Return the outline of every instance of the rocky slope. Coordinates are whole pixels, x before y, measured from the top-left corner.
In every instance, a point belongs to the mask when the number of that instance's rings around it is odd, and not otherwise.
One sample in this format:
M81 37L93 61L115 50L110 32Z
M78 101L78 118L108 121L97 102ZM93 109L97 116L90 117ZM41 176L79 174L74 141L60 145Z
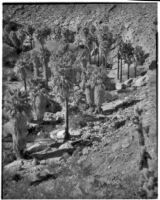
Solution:
M147 82L143 81L142 77L136 79L136 84L141 79L141 83L136 88L132 86L122 92L118 93L118 99L110 103L104 103L103 110L108 111L103 115L99 115L87 114L83 115L85 123L83 128L75 128L70 131L73 139L63 144L55 142L57 133L62 127L51 125L43 126L43 130L41 134L35 135L27 144L28 150L35 159L32 159L16 161L4 166L3 171L4 175L3 182L3 194L4 198L77 198L131 198L143 198L140 194L141 187L140 177L144 170L139 170L139 165L141 148L139 145L139 139L135 124L133 122L135 114L134 110L137 105L141 105L143 109L143 128L150 126L148 134L145 134L145 143L147 150L152 158L149 162L149 170L154 172L157 177L157 147L156 110L156 71L149 71ZM151 197L156 195L157 189L152 185L154 192ZM144 195L145 199L150 197ZM6 147L4 142L4 148Z
M108 95L112 96L112 92L117 98L108 104L107 100L102 107L103 111L103 115L98 115L88 112L84 112L82 116L79 115L70 117L71 127L79 123L79 127L72 127L71 133L72 139L64 144L56 140L61 129L64 129L63 124L57 125L50 123L34 129L33 133L28 138L27 146L28 152L32 153L32 157L25 160L15 161L3 166L3 198L46 198L106 198L129 198L127 199L156 197L157 189L153 183L148 191L154 194L140 194L141 187L140 177L143 170L139 170L139 164L141 148L139 145L139 140L134 121L135 114L134 110L137 105L142 105L143 110L142 115L143 127L149 127L148 135L145 134L145 145L152 159L149 162L149 170L154 172L157 178L157 123L156 80L157 74L156 70L148 70L147 74L131 80L131 84L126 86L126 88L112 91ZM99 27L104 23L108 25L114 36L120 32L125 40L131 40L134 46L138 45L142 46L145 53L149 53L149 56L145 63L142 67L147 70L151 61L156 59L156 40L155 36L156 32L155 24L157 19L157 7L156 3L142 4L129 4L28 4L4 4L3 10L4 16L11 15L13 20L23 24L33 24L38 27L39 23L44 23L48 25L52 28L52 35L48 42L48 47L52 45L51 41L54 37L54 26L58 24L61 26L69 26L70 30L77 31L77 25L83 25L91 21ZM115 57L117 49L115 48L110 54L110 61L113 65L110 75L116 78L117 58ZM10 143L3 142L4 153L8 151ZM56 116L50 116L51 121ZM14 86L12 82L9 87ZM11 157L11 162L15 159Z
M68 26L70 30L77 31L77 24L82 26L87 23L94 23L98 27L103 23L107 24L114 35L121 33L124 40L131 40L134 46L138 45L142 46L143 50L150 55L148 59L147 64L156 59L156 40L155 36L156 32L157 14L157 3L130 3L116 4L13 4L4 4L3 9L4 16L11 15L13 20L23 24L34 24L35 27L38 27L39 23L43 23L54 29L55 24L64 27ZM113 52L111 52L112 56L110 57L113 58L114 57ZM114 63L115 59L111 62Z

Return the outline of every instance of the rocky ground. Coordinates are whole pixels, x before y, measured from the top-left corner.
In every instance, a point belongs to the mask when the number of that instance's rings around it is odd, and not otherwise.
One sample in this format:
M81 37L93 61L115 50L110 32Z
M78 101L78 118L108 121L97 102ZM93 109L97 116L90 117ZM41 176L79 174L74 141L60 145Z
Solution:
M150 198L146 196L143 197L140 192L141 184L140 177L142 173L139 169L140 154L141 150L135 123L133 123L135 115L135 107L140 104L143 110L142 114L143 130L145 133L145 144L152 159L148 161L157 178L157 161L158 157L157 152L157 88L156 84L157 76L156 69L149 70L151 62L156 60L156 48L157 3L134 3L124 4L19 4L3 4L3 17L10 15L12 20L25 26L31 24L36 28L43 24L48 25L51 29L52 33L46 44L47 48L52 52L58 49L54 41L54 28L58 25L69 28L71 30L76 32L79 25L83 27L87 23L92 23L99 29L102 24L107 24L114 37L119 33L124 41L130 40L134 47L138 45L149 55L142 66L137 66L137 73L138 77L134 79L134 66L130 65L130 79L127 81L127 65L123 65L123 83L119 83L116 79L117 75L117 54L118 46L112 49L108 56L107 62L112 65L112 70L109 70L108 76L113 79L116 84L116 89L114 88L110 91L106 91L105 101L102 106L103 114L97 114L93 113L89 110L73 111L70 115L70 131L71 137L69 141L63 141L64 125L63 121L59 120L63 114L63 111L55 114L51 113L45 113L44 123L40 125L33 123L29 124L29 131L27 139L27 155L26 159L20 160L16 160L12 149L12 138L3 135L2 150L2 192L3 198L14 199L51 199L58 198L62 199L73 198L102 198L106 199L112 198L119 199ZM16 78L12 68L5 64L3 67L3 97L8 89L22 88L23 84ZM7 61L18 60L12 48L8 49L3 46L3 55ZM39 47L35 44L36 51ZM155 193L157 193L157 187L155 187ZM148 190L153 191L154 187ZM156 195L151 195L151 197L156 197Z
M149 126L149 132L146 138L148 150L153 159L151 160L157 160L155 156L157 140L156 117L157 112L156 91L156 70L149 70L146 75L134 79L130 79L131 85L124 81L125 89L118 87L114 92L118 95L118 99L109 103L105 102L102 107L103 114L96 115L87 111L82 114L83 123L79 126L72 128L70 131L72 138L65 143L62 138L63 136L63 124L57 125L41 125L39 132L35 129L28 136L27 150L32 157L25 160L20 160L11 162L3 166L3 198L14 198L18 199L23 198L43 198L47 199L52 198L132 198L140 198L139 190L140 186L139 178L140 174L139 167L139 158L140 148L138 144L138 138L133 119L135 115L134 110L135 106L140 104L143 108L143 127ZM3 141L3 154L9 147L9 142ZM37 127L36 123L31 126Z

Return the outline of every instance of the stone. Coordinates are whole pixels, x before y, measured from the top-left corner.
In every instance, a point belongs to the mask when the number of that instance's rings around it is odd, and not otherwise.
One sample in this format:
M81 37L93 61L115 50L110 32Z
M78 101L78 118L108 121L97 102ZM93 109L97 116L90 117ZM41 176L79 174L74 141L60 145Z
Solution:
M39 162L35 157L32 162L32 165L35 166L39 164Z
M45 159L45 164L51 165L55 165L60 164L61 160L60 162L61 158L62 157L57 157L53 158L50 158L46 160Z
M49 133L49 137L54 140L58 139L57 138L56 135L58 130L54 130Z
M146 75L141 77L136 80L135 81L133 85L134 86L139 87L144 86L148 83L149 79L149 77L146 73Z
M157 63L154 59L154 62L153 60L149 66L149 69L152 70L157 69Z
M14 132L14 120L11 120L9 121L3 125L2 130L2 137L5 138L11 136L12 136L12 135Z
M112 102L106 103L103 104L102 107L103 112L109 114L117 110L118 109L123 108L124 110L125 106L128 106L133 104L138 101L136 100L138 99L133 98L135 99L127 97L125 99L121 100L116 100Z
M119 90L126 89L126 85L123 83L116 83L116 90Z
M41 160L40 163L42 165L46 165L46 160Z
M28 153L32 153L44 150L46 147L47 149L48 144L41 143L37 143L27 148L26 151Z
M66 134L65 135L65 130L62 130L58 131L56 135L57 139L64 139Z
M4 166L4 173L11 174L15 174L18 170L19 172L23 164L23 161L21 160L17 160Z
M70 130L70 135L73 136L81 136L82 134L82 130L78 129L76 130Z
M114 122L114 128L119 129L117 128L121 128L120 127L125 125L126 120L122 120Z
M84 155L88 154L88 150L89 151L87 147L82 150L82 154Z
M133 82L134 79L132 78L129 79L124 82L124 84L126 87L130 87Z
M61 157L64 153L68 152L66 153L72 154L74 150L74 148L70 148L66 149L61 149L55 150L51 151L53 150L46 152L40 152L32 153L31 156L38 159L38 160L42 160L52 158Z
M63 144L58 148L61 149L72 149L73 147L70 142L67 142Z

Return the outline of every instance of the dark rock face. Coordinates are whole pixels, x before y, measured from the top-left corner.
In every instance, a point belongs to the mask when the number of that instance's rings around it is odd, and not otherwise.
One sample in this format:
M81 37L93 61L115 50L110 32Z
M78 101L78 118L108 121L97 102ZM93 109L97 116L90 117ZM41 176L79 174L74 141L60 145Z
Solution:
M149 69L152 70L157 69L157 63L154 59L154 62L153 60L149 66Z

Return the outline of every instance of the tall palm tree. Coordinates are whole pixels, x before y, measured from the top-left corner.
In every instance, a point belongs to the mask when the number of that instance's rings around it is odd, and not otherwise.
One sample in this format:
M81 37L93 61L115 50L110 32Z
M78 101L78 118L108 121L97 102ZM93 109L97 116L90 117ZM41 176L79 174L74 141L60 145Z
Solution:
M46 85L47 87L48 85L48 69L47 71L50 54L49 51L45 46L46 41L47 37L51 34L51 29L47 27L43 27L39 29L38 29L36 33L37 38L39 42L41 45L42 60L43 66L43 75Z
M61 98L62 99L65 101L65 106L66 110L65 115L65 138L67 141L70 137L69 130L69 108L68 104L71 90L72 90L73 85L69 78L67 76L67 70L65 69L61 69L63 70L58 70L56 74L55 73L53 81L53 85L56 89L56 91Z
M14 70L16 74L20 76L20 79L23 81L25 90L26 94L27 92L27 78L26 67L26 63L22 60L21 59L19 60L18 61L15 66Z

